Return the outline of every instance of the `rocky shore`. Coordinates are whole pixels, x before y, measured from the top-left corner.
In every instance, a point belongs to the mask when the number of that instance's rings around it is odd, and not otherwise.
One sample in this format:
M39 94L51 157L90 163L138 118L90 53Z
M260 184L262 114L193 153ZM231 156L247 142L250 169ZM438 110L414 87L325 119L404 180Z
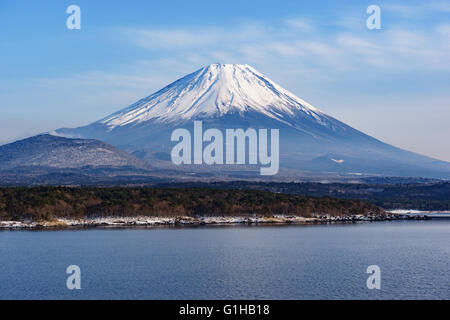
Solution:
M432 219L426 215L418 215L398 214L392 213L383 215L370 215L366 216L362 215L342 216L319 215L311 218L307 218L298 216L280 215L269 217L180 217L173 218L169 217L107 217L83 219L58 219L50 221L0 221L0 229L34 229L49 228L104 227L162 226L189 225L220 225L243 224L303 224L326 223L341 223L364 222L401 220L427 220Z

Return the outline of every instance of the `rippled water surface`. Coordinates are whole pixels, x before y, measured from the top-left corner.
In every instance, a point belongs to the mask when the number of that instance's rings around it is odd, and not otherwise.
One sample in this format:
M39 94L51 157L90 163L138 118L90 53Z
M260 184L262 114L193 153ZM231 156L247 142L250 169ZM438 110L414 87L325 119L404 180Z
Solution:
M0 299L239 299L450 299L450 219L428 221L410 221L300 226L219 227L124 229L101 229L46 231L0 231ZM67 290L66 285L66 267L77 264L81 269L81 290ZM381 269L381 290L369 290L366 286L368 265L378 265Z

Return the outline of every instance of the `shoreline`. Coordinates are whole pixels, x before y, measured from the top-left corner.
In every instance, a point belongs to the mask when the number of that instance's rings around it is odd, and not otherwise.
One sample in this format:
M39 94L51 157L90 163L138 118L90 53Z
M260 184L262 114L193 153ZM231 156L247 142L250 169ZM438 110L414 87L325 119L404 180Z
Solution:
M387 213L394 214L425 214L423 215L430 214L450 214L450 211L448 210L439 210L429 211L410 209L393 209L391 210L386 210Z
M368 222L383 221L406 220L430 220L431 217L424 215L414 215L394 213L383 215L364 216L362 215L342 216L334 216L324 215L308 218L299 216L283 215L278 215L270 217L244 217L240 216L226 217L219 216L207 217L146 217L142 216L138 217L108 217L96 218L74 219L58 219L50 221L0 221L0 230L11 229L55 229L78 228L111 227L150 227L154 226L213 225L227 225L290 224L308 224L331 223L345 223Z

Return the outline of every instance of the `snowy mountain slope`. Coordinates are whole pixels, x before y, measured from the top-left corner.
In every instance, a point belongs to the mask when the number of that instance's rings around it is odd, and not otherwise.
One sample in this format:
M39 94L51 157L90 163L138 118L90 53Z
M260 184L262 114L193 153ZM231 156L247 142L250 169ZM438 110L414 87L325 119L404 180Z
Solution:
M115 145L127 146L138 144L141 137L146 139L150 131L156 131L147 127L157 128L159 132L168 128L190 123L194 120L200 120L212 122L219 119L218 127L226 124L231 128L241 125L263 127L269 125L274 128L282 127L289 127L297 133L301 133L314 138L321 138L332 140L338 137L355 136L363 137L363 134L326 114L289 92L247 65L215 64L203 68L172 83L161 90L131 105L88 126L74 129L59 129L54 133L71 137L95 137L109 142ZM133 134L127 134L128 130L132 130Z
M272 118L283 122L283 115L293 116L296 112L300 111L313 118L318 122L326 122L327 117L320 111L263 76L254 69L247 65L213 64L188 75L157 92L118 112L99 121L111 129L121 126L141 123L153 119L162 123L179 122L185 120L222 116L226 113L255 111Z
M70 137L93 138L101 140L133 153L153 165L170 168L172 163L160 159L168 156L173 145L170 139L171 132L179 126L193 131L193 120L202 120L204 128L217 128L223 130L227 128L271 128L280 129L280 168L342 173L363 173L380 175L421 176L444 178L450 178L450 164L400 149L382 142L363 133L328 115L294 95L247 65L221 64L214 64L203 68L172 83L162 89L115 113L87 126L71 129L58 129L54 134ZM190 170L197 170L191 166Z

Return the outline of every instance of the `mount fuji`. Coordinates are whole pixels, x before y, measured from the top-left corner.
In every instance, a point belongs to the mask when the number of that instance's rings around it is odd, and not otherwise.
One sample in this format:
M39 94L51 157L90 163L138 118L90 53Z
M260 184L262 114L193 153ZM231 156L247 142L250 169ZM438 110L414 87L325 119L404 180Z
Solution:
M397 148L367 135L326 114L278 85L248 65L228 64L212 64L190 74L125 108L98 121L83 127L58 129L52 134L73 138L87 138L101 140L131 153L156 168L186 170L190 172L208 172L215 170L222 173L236 171L236 167L232 168L226 165L202 166L174 166L170 160L170 153L174 144L171 140L171 132L178 127L192 130L194 120L201 120L204 128L215 128L222 130L229 128L272 128L280 130L280 174L290 177L299 176L306 172L349 175L415 176L450 179L450 163L431 158ZM244 171L248 169L247 165L237 170Z

